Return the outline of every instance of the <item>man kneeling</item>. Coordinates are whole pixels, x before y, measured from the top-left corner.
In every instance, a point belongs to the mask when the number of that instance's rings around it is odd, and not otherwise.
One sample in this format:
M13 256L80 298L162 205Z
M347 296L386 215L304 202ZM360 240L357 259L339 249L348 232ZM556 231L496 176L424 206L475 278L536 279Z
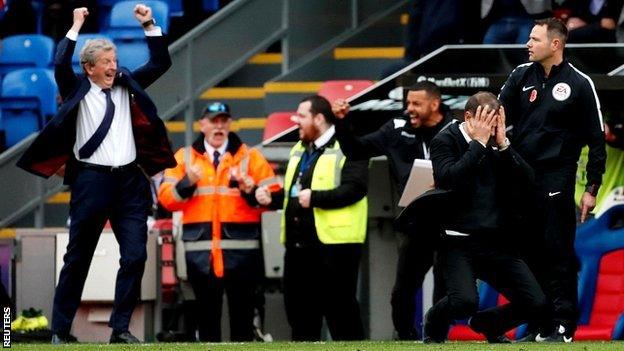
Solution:
M517 193L528 193L533 182L533 170L511 147L505 133L505 113L496 97L488 92L479 92L468 100L464 112L465 122L451 125L435 137L431 144L431 155L435 183L437 188L453 192L453 208L447 209L442 223L444 231L440 256L448 294L430 309L425 318L425 342L444 342L451 320L472 317L469 323L474 330L484 334L490 342L510 342L501 336L507 331L529 319L537 318L545 303L545 296L528 267L513 251L509 236L516 218L510 209ZM486 281L509 300L509 304L478 312L478 294L475 279Z

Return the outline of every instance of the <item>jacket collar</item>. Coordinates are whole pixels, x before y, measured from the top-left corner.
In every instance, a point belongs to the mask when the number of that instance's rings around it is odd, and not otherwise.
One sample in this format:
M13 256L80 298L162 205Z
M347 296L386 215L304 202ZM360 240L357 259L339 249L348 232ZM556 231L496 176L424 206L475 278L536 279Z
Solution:
M562 62L560 64L552 66L549 76L547 78L549 79L558 75L564 68L564 67L568 66L568 61L565 57ZM536 64L537 69L541 76L541 77L545 77L545 72L544 67L540 64Z

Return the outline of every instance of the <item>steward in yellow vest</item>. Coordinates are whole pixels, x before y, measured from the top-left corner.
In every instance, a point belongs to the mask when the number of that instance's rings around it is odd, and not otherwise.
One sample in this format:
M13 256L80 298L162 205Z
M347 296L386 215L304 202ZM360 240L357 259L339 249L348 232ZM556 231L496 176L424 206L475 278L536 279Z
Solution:
M270 193L267 187L259 187L255 197L261 205L283 205L284 209L281 238L286 247L284 273L284 293L287 316L292 329L292 339L298 341L315 341L321 338L322 317L325 317L333 340L358 340L364 337L356 293L361 249L366 237L367 207L368 161L352 161L345 158L335 137L334 118L329 102L321 96L311 96L302 101L293 119L299 126L300 140L291 151L284 182L284 191Z

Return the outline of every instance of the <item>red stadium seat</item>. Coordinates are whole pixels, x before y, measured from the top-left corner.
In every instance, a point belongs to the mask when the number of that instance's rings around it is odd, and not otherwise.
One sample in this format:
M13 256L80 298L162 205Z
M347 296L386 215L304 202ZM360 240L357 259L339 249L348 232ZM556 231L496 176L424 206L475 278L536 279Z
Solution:
M620 339L624 337L624 228L616 225L624 216L624 205L618 204L608 209L598 217L590 220L577 228L575 243L576 252L580 262L579 285L579 325L575 334L575 340L605 340Z
M289 111L281 111L279 112L274 112L269 115L266 122L263 135L263 141L268 139L286 130L295 125L295 123L291 120L291 116L297 112Z
M339 98L346 99L371 86L374 84L372 81L366 80L331 80L323 82L319 91L318 94L326 98L331 102Z
M590 317L589 324L579 326L575 334L575 340L611 340L614 327L624 311L624 250L621 249L605 254L600 261L592 310Z

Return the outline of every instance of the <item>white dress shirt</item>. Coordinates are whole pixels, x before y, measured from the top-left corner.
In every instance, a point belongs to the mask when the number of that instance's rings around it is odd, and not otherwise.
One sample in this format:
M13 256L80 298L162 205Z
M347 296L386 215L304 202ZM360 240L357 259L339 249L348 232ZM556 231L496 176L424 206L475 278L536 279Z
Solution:
M73 151L77 160L94 164L109 166L121 166L133 162L136 158L136 150L131 121L129 89L118 85L111 88L111 98L115 106L115 111L111 127L100 145L89 158L80 159L78 151L93 135L103 120L106 108L106 97L101 88L90 79L91 88L79 104L76 126L76 136ZM145 32L146 36L162 36L161 27L156 27L150 31ZM71 40L76 41L78 36L77 32L69 30L66 37Z
M333 125L329 128L320 136L314 141L314 144L317 149L319 149L329 142L330 139L334 136L335 132L335 126Z
M218 151L221 159L225 153L228 145L228 140L227 138L220 148L216 148L216 149L212 146L204 139L204 144L206 152L211 161L214 163L214 159L213 154L214 156L214 151Z

